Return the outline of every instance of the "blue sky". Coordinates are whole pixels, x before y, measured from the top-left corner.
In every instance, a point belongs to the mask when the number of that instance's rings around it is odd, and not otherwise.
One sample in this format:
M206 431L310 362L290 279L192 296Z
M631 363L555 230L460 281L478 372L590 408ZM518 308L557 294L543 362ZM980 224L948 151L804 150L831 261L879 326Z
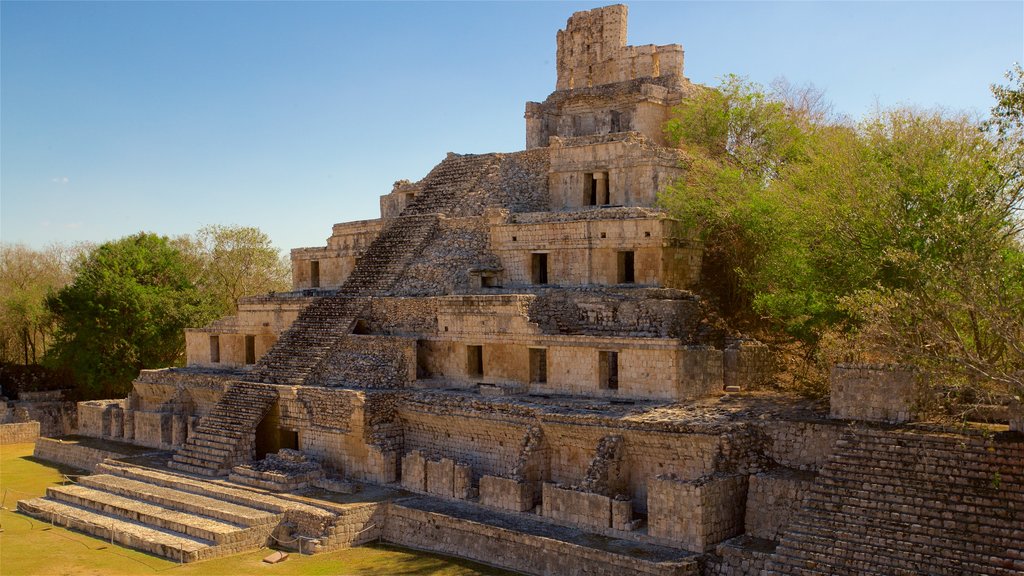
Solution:
M378 199L398 179L418 180L449 151L468 153L518 150L524 146L523 103L543 100L555 87L555 34L574 11L604 5L593 2L402 3L152 2L4 2L0 2L0 240L42 247L52 242L105 241L143 230L169 235L191 233L204 224L242 224L263 228L280 248L323 245L333 223L378 217ZM631 2L629 44L683 44L688 78L711 85L723 74L736 73L766 84L780 75L797 84L811 82L825 90L837 111L858 119L877 105L911 104L985 113L992 104L988 88L1016 61L1024 61L1024 0L999 2Z

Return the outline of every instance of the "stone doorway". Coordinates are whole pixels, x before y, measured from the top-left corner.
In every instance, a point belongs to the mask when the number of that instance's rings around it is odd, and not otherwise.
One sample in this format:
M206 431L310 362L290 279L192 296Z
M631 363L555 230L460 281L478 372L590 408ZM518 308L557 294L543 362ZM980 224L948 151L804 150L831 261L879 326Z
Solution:
M268 454L277 453L281 448L299 449L298 432L291 430L285 429L280 426L280 407L279 402L275 402L270 410L256 427L255 436L255 460L261 460Z

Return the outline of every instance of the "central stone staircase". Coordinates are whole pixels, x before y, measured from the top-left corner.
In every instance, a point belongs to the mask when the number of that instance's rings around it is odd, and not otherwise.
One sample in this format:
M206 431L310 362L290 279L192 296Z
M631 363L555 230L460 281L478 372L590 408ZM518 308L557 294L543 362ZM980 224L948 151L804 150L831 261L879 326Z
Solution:
M233 382L208 415L201 419L196 429L189 434L183 447L174 454L168 465L177 470L210 476L226 475L232 467L239 463L251 461L254 457L256 427L271 408L278 396L277 392L272 386L243 382Z
M821 470L804 506L787 530L769 564L768 575L858 575L966 575L1017 576L1024 574L1024 441L986 439L981 437L861 430L845 435L837 444L837 450Z
M291 326L259 361L251 376L254 381L278 384L303 385L341 340L350 334L357 318L367 304L365 298L386 293L395 283L406 268L422 250L437 227L439 215L454 208L460 200L499 160L493 155L451 155L425 177L421 193L407 206L400 216L390 221L358 261L354 269L336 294L318 299L305 308Z

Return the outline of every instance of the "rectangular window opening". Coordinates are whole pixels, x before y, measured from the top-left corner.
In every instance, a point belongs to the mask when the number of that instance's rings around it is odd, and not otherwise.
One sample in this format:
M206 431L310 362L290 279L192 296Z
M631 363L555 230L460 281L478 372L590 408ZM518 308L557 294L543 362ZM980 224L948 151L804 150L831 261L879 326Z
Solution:
M617 282L620 284L629 284L635 282L635 263L633 251L624 251L618 253L617 264Z
M548 253L533 253L531 256L531 273L532 283L540 285L547 284L549 280L548 269Z
M547 382L547 360L546 349L540 348L529 348L530 382L543 384Z
M600 388L608 390L617 390L619 382L618 377L618 351L599 351L599 368Z
M255 364L256 360L255 347L255 335L245 335L245 364Z
M210 343L210 363L220 363L220 358L219 335L211 335L209 339Z
M467 345L467 374L471 377L482 377L484 373L482 346L478 345Z
M310 262L310 286L313 288L320 288L320 270L319 261L314 260Z

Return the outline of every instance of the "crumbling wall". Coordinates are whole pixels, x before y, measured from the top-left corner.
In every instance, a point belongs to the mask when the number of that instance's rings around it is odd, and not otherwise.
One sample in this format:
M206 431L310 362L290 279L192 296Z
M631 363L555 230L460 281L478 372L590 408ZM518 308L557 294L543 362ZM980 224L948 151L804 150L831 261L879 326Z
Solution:
M357 335L352 334L346 337L332 349L327 358L309 378L309 384L324 386L341 386L365 388L404 388L416 378L416 340L411 338L391 336Z
M530 321L537 323L546 334L574 334L608 336L631 336L688 338L696 332L701 320L700 304L694 295L674 290L654 289L615 291L579 291L557 290L540 294L530 303L528 311Z
M630 80L641 77L657 77L663 75L681 75L683 66L683 50L679 44L660 46L627 46L628 7L620 4L574 13L567 21L566 28L557 33L557 91Z

